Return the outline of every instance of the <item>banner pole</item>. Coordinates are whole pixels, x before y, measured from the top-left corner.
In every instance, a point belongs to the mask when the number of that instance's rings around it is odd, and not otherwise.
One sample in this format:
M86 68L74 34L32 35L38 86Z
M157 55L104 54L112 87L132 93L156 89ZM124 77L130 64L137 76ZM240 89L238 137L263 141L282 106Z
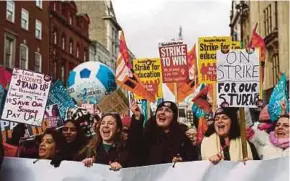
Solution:
M242 147L243 159L248 158L247 146L246 133L246 127L245 112L243 107L241 108L239 108L240 118L240 129L241 135Z

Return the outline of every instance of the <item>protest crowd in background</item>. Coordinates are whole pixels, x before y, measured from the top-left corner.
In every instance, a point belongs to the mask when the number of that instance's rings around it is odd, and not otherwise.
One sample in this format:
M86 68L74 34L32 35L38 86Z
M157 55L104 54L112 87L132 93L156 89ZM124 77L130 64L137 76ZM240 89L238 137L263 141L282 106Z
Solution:
M167 83L169 88L173 85L173 89L179 93L176 97L176 102L184 99L187 91L191 94L196 93L192 100L192 111L194 118L192 122L182 121L179 117L179 107L175 102L159 99L154 112L144 113L143 108L137 104L138 100L126 100L119 91L114 88L114 93L101 97L106 100L95 103L88 92L70 97L72 91L80 88L76 86L68 91L57 81L53 81L42 74L25 72L19 69L14 69L10 84L3 85L1 96L1 112L4 125L19 122L2 141L2 154L7 157L33 158L35 163L40 159L48 159L53 167L59 167L62 161L71 161L82 162L84 166L91 167L94 163L109 165L111 170L117 171L123 168L160 164L204 160L208 160L217 165L222 160L234 161L263 160L289 156L289 95L286 82L286 74L281 74L280 80L274 89L269 102L254 97L259 93L259 77L240 77L241 80L252 80L252 85L248 85L241 83L233 83L229 85L236 95L229 94L227 83L233 77L226 74L224 69L228 60L221 51L214 50L216 62L210 58L202 64L197 65L197 59L189 65L186 60L190 57L184 44L177 43L173 45L164 44L159 47L161 61L157 67L152 66L154 70L162 70L163 83ZM154 85L155 81L149 81L152 85L151 90L157 92L154 96L144 89L144 86L131 70L129 64L126 60L126 51L120 50L115 80L118 85L136 94L149 102L154 102L158 94L158 85ZM22 86L23 95L27 96L34 93L23 90L27 88L35 91L39 88L41 93L34 101L42 100L42 104L32 102L32 105L37 108L29 111L25 105L31 102L22 102L15 98L18 86ZM19 81L25 76L38 78L44 81L33 84L25 85L25 81ZM257 62L252 64L252 75L256 73L255 66L259 68L259 54L254 54L250 55L257 58ZM244 95L238 93L237 86L242 87L251 86ZM180 56L175 62L176 70L169 66L171 58ZM240 124L243 119L251 123L246 125L244 135ZM247 54L245 50L230 50L230 53ZM190 67L188 71L180 78L179 74L184 67ZM167 46L176 47L176 54L166 50ZM257 116L241 114L241 107L245 107L246 113L253 113ZM120 48L126 48L125 39L121 37ZM30 122L30 117L42 112L39 120L36 115ZM28 119L26 113L20 118L21 112L30 113ZM160 59L153 59L148 63L154 65L154 61ZM209 94L214 91L219 95L213 96ZM148 73L154 77L162 74ZM26 124L20 119L27 119L29 123ZM212 86L213 79L217 87ZM247 141L243 144L244 137ZM206 68L206 64L211 66ZM69 81L69 85L74 85ZM239 66L238 62L235 66Z

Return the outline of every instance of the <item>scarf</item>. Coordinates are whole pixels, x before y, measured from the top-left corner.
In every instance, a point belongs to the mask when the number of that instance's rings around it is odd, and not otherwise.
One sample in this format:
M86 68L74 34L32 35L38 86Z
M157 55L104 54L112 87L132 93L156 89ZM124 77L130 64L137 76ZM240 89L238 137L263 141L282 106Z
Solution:
M275 146L280 148L285 149L289 147L289 138L276 138L274 134L274 131L272 131L271 133L270 131L270 135L269 138L271 143Z
M221 152L225 157L225 153L223 152L228 150L221 151L222 148L219 136L215 133L208 137L204 137L203 141L201 145L201 152L202 160L207 160L212 156L217 154ZM238 161L243 160L241 138L237 138L235 139L231 139L230 142L228 153L226 153L227 154L229 153L228 157L229 157L231 161ZM250 146L247 141L247 146L248 156L249 160L253 160L253 158Z

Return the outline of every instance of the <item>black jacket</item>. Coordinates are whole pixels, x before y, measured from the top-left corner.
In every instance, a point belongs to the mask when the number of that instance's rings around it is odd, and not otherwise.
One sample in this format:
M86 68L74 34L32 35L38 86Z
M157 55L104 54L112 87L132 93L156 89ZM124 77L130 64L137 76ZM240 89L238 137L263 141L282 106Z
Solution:
M170 129L169 133L165 133L157 127L155 117L151 117L147 122L144 130L142 126L143 125L144 117L139 120L135 120L134 115L132 116L132 122L141 127L137 128L139 133L135 132L135 139L141 138L135 142L139 142L137 146L136 153L135 153L138 157L139 165L149 165L165 163L172 163L173 158L179 155L183 161L190 161L197 160L198 158L197 148L194 146L192 144L188 137L186 136L184 131L182 130L177 122L173 122ZM132 127L135 129L138 127Z

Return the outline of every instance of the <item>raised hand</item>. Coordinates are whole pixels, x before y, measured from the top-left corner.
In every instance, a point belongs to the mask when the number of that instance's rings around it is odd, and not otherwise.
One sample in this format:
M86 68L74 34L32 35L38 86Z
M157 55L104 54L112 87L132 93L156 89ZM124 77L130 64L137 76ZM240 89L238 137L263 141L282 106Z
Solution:
M140 119L141 115L141 111L139 107L134 100L133 102L132 100L131 105L131 110L134 115L135 119L138 120Z
M210 157L209 160L210 161L215 165L220 162L223 158L223 157L220 153L218 154L217 154L213 156Z

